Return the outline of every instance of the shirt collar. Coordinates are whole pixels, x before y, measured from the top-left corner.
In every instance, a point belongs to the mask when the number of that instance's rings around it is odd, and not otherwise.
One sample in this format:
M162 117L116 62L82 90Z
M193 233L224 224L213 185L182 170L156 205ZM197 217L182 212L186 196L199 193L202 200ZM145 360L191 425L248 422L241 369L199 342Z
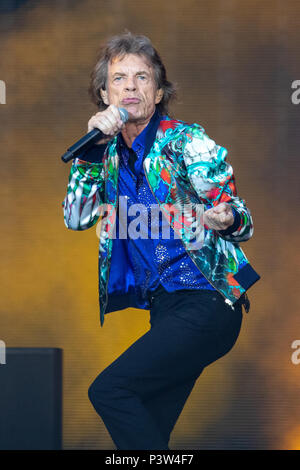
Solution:
M148 124L138 136L134 140L131 148L137 155L138 159L143 158L148 154L154 142L159 125L162 118L157 109L156 110ZM129 150L125 142L121 133L119 133L117 142L119 147L121 151L121 154L125 156L126 164L128 160L128 151L123 152L125 149Z

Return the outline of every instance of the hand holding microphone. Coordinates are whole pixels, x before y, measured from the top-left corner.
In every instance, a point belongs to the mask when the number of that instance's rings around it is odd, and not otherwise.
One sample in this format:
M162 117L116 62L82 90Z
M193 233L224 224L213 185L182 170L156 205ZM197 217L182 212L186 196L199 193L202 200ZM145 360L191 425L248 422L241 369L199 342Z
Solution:
M114 105L110 105L107 109L92 116L88 123L88 132L92 131L92 130L98 128L101 132L103 136L99 135L100 138L101 139L93 143L100 144L105 144L121 131L124 127L125 123L128 119L128 111L122 108L118 108ZM124 116L124 111L127 115L127 116Z
M114 137L123 129L128 118L128 114L127 110L123 108L119 108L114 105L110 105L107 109L92 116L88 123L88 133L71 147L67 151L61 158L65 163L74 158L94 144L100 145L106 143Z

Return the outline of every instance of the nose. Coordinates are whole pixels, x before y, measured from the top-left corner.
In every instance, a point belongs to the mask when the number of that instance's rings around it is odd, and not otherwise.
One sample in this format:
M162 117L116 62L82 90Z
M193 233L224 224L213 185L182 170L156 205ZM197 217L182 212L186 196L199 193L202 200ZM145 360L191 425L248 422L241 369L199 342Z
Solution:
M135 79L134 77L128 77L127 82L126 80L126 85L125 87L127 91L132 91L136 90L136 86Z

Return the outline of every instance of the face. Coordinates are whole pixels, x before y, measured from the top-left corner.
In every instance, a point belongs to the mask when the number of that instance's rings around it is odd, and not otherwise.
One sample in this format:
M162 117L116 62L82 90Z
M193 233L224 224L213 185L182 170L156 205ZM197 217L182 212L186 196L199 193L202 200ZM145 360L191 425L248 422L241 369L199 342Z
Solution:
M117 106L127 109L129 116L129 121L138 122L145 122L149 121L155 110L155 105L161 101L163 94L161 89L158 90L156 85L153 67L148 62L145 56L141 56L132 54L128 54L121 58L116 56L108 66L108 77L106 90L101 90L101 95L105 104L109 105L113 104Z

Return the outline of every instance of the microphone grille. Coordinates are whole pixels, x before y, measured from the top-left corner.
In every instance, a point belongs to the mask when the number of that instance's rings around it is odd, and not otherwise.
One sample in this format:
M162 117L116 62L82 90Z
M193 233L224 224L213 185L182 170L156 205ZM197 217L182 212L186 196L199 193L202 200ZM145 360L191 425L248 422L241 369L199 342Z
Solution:
M120 116L122 120L124 123L127 122L128 118L129 118L128 111L124 108L119 108L119 110Z

